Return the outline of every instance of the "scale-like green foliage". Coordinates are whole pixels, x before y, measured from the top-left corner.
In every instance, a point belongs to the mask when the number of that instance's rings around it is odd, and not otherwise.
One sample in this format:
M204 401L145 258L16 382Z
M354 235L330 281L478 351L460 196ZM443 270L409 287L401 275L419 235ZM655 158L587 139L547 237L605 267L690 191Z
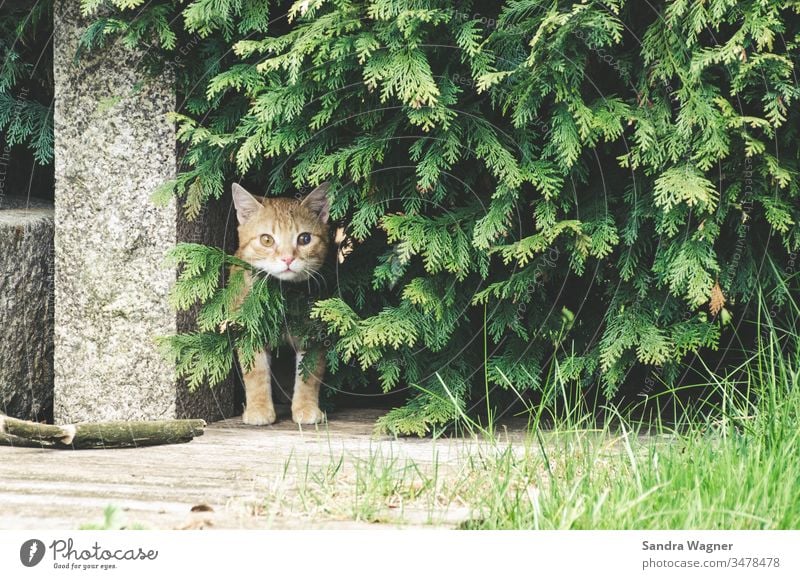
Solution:
M179 244L169 255L169 260L181 270L171 295L172 304L179 310L187 310L199 302L205 304L198 314L198 331L188 334L160 338L162 348L175 363L178 374L187 379L190 390L206 382L216 384L223 380L232 369L233 360L232 347L237 345L245 368L251 365L256 352L262 350L264 344L278 345L280 337L280 325L283 320L285 307L283 296L275 284L262 277L257 278L246 298L242 300L245 271L250 268L247 264L217 249L195 244ZM221 280L232 266L232 270L225 284Z
M142 2L85 0L85 10L107 9L93 33L121 34L175 65L187 103L175 117L186 152L184 172L160 191L182 197L191 216L236 177L261 183L269 196L331 180L331 216L349 230L353 251L340 268L334 296L316 302L311 313L329 331L329 382L340 388L353 388L354 375L387 391L410 386L411 401L382 419L380 427L393 432L423 434L453 421L490 387L535 391L553 368L583 389L598 385L612 397L637 364L669 382L686 356L718 347L723 333L747 319L755 287L777 298L797 289L797 252L800 247L798 164L798 53L800 3L786 0L637 3L620 0L469 2L438 0L302 0L291 5L253 0ZM178 281L175 303L204 302L200 320L209 333L220 320L237 318L252 339L274 337L277 303L264 295L237 313L217 275L226 257L195 247L181 257L191 275ZM231 355L215 334L175 337L171 351L181 371L194 380L219 378Z
M52 32L53 0L44 0L39 2L3 2L0 6L0 153L7 157L12 156L11 164L19 167L26 155L14 150L16 146L24 146L37 165L47 165L53 161L53 123L52 104L53 88L52 61L49 45Z

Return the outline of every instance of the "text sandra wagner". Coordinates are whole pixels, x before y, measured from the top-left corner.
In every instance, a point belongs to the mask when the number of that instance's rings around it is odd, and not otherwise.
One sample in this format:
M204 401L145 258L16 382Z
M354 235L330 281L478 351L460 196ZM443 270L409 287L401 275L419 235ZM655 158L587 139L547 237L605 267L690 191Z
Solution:
M50 546L54 560L58 559L74 561L86 561L91 560L102 561L117 560L115 561L132 560L155 560L158 556L158 550L145 550L140 547L137 549L120 549L112 550L104 549L96 542L88 548L82 549L75 549L72 538L65 540L54 540Z
M703 543L699 541L695 541L689 540L684 543L670 541L658 543L645 540L642 543L642 550L659 550L674 551L678 550L701 551L708 553L712 553L716 551L732 551L733 543L716 544L718 543Z

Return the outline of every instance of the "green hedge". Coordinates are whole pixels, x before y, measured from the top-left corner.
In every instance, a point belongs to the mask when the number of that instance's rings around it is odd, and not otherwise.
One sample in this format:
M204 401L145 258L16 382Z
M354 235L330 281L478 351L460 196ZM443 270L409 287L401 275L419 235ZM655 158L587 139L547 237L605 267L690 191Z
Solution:
M386 392L410 385L413 396L380 423L388 431L422 434L447 423L481 397L485 389L541 390L552 377L585 389L597 384L612 397L637 365L668 384L678 379L686 357L716 346L752 315L750 304L756 290L765 291L776 316L797 286L796 257L800 242L798 190L798 44L800 2L710 0L706 2L536 1L468 2L380 0L372 2L307 0L291 4L252 0L164 2L82 0L86 13L107 10L87 33L87 46L113 34L146 47L152 63L175 67L186 103L176 116L186 153L184 173L157 193L162 198L178 194L191 216L236 178L269 195L284 195L329 179L332 183L332 218L347 226L354 250L338 271L333 297L314 303L313 314L329 332L329 384L346 390L377 383ZM231 311L225 289L216 289L226 258L211 249L182 247L175 258L188 266L176 290L176 302L206 301L204 331L168 341L180 369L197 383L218 379L232 363L229 338L215 333L220 321L236 320L232 335L245 350L277 333L261 310L283 307L274 287L265 284L246 313Z
M25 195L28 189L41 196L52 197L53 125L53 83L52 64L53 0L0 2L0 198L5 195Z

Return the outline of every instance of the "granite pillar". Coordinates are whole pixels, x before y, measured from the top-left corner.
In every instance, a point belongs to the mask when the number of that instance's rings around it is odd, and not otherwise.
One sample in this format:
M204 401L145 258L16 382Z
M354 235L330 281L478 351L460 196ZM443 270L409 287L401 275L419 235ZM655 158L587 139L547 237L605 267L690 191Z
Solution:
M187 225L175 203L165 207L156 206L149 197L158 186L177 174L175 129L166 116L177 107L174 80L168 71L153 79L139 67L142 55L117 43L76 58L79 38L89 22L80 16L78 1L57 0L55 12L54 58L55 94L55 391L54 412L56 421L159 419L178 417L217 419L233 413L232 381L189 394L155 344L155 338L192 327L192 317L180 316L168 304L168 294L177 273L165 265L164 254L180 240L215 242L224 239L224 203L204 212L205 218Z

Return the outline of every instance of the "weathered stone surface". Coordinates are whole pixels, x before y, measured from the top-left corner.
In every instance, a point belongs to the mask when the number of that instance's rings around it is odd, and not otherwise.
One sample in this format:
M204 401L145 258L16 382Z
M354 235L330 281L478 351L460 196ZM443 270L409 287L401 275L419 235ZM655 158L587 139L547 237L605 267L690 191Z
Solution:
M0 411L10 416L36 421L48 419L52 413L53 389L53 209L51 204L38 200L7 196L0 199Z
M178 318L166 300L176 272L164 266L164 253L178 242L178 212L174 204L162 209L149 200L157 186L176 175L175 129L165 116L177 106L173 80L166 72L158 80L148 79L138 67L142 55L118 45L74 59L80 36L86 26L76 1L62 0L56 2L54 43L56 217L55 420L61 422L199 417L211 420L232 413L232 389L223 385L212 392L202 388L187 401L170 365L157 350L154 338L178 331Z

